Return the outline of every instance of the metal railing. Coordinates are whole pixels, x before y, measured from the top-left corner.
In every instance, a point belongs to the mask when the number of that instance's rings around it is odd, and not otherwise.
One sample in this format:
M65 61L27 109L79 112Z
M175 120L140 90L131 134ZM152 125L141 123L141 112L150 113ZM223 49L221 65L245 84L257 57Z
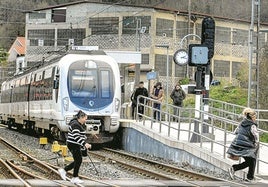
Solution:
M148 127L157 132L164 135L177 140L178 141L183 141L195 144L202 148L206 149L212 153L216 154L225 159L227 158L226 152L231 142L235 136L233 132L234 130L239 124L242 119L242 112L245 107L211 99L209 99L209 112L205 112L199 109L200 114L200 118L195 118L195 112L198 111L194 108L177 107L171 104L161 103L160 109L153 108L153 103L158 102L151 98L141 96L139 96L136 111L136 119L141 124ZM260 147L258 156L256 173L259 173L261 167L268 168L268 159L260 158L262 151L268 150L268 144L260 142ZM160 121L154 117L155 112L159 113L161 117ZM144 113L139 113L138 107L144 107ZM259 128L260 133L268 133L268 131ZM139 100L142 97L143 97L145 103L140 103ZM263 110L256 110L257 112L268 112ZM205 115L207 119L203 119ZM263 118L262 121L266 121Z

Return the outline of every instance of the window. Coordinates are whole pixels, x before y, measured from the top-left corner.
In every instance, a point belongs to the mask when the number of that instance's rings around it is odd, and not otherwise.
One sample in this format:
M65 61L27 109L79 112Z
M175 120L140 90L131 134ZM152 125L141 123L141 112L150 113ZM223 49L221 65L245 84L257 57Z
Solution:
M110 75L109 71L101 71L101 96L103 98L109 98L111 94L110 95L111 90L110 85L111 87L110 79Z
M19 62L18 66L18 70L21 71L22 71L22 63L24 62Z
M88 97L93 98L97 96L97 71L96 69L92 69L90 70L71 70L71 72L69 72L70 76L69 75L70 81L70 86L69 84L70 91L70 95L73 97Z
M229 77L230 75L230 62L228 61L224 61L214 60L214 75L217 77Z
M230 28L222 27L216 27L215 32L215 42L220 43L230 44L231 43L230 38L231 34L231 30Z
M156 23L156 35L159 36L163 36L164 32L165 33L167 37L173 37L173 27L174 21L172 20L163 19L157 18Z
M191 23L190 30L190 32L188 33L188 22L177 21L176 28L176 36L179 36L177 37L182 38L187 35L187 34L193 33L193 23Z
M99 17L97 18L90 18L89 21L89 28L91 28L92 33L90 34L94 35L93 34L97 35L104 34L118 34L119 17Z
M245 30L236 29L232 31L233 37L233 43L234 45L238 45L247 46L248 44L248 32L249 31Z
M51 20L52 18L51 22L66 22L66 8L61 8L57 9L52 9L52 13Z
M240 62L232 62L232 77L235 78L236 78L237 75L240 70L241 66L242 63Z
M29 19L45 19L46 18L46 14L45 13L33 12L34 13L29 13Z
M137 21L140 20L140 27L145 29L145 32L143 33L149 33L149 29L151 26L151 17L149 16L125 16L127 17L123 17L123 28L122 33L125 34L136 34L137 25Z
M149 64L149 54L142 54L141 59L142 57L141 61L141 64Z
M54 46L55 33L54 29L43 29L41 30L28 30L28 38L30 41L30 46L39 46L42 39L43 41L43 46Z
M180 66L176 64L175 65L175 77L186 77L186 72L187 74L186 70L187 66Z
M69 39L74 39L74 45L83 45L82 43L84 38L86 37L85 34L86 33L85 29L58 29L57 32L57 37L58 37L57 41L57 45L60 46L65 46L69 44Z
M158 72L160 76L166 76L167 74L167 57L166 55L162 55L156 54L155 57L155 71L157 71ZM169 56L169 73L171 76L172 68L172 56Z

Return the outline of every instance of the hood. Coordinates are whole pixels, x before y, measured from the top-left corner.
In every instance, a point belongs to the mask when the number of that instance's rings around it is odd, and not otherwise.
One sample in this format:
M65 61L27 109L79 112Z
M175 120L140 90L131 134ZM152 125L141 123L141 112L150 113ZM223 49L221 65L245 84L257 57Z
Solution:
M253 125L257 125L256 126L258 125L256 124L251 120L246 118L245 117L241 123L241 126L245 127Z

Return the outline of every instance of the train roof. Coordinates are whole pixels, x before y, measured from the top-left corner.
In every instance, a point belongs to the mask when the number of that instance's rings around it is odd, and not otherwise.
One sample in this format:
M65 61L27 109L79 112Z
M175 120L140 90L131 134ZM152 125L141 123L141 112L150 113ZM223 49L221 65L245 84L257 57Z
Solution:
M61 52L59 51L58 55L57 55L53 58L47 61L46 62L44 58L42 61L35 61L36 65L26 70L22 73L15 75L11 78L7 79L5 82L13 79L14 78L22 76L26 74L39 68L47 66L55 62L61 58L69 54L87 55L108 55L102 50L70 50L66 52Z
M104 51L100 50L71 50L66 54L76 54L91 55L106 55L106 53Z

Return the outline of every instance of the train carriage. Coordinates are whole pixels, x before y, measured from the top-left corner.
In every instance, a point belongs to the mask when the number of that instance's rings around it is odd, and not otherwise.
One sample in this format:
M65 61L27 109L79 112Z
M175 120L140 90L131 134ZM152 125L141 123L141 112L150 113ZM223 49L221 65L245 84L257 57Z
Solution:
M118 65L114 59L107 55L102 51L69 51L66 55L45 63L37 68L33 68L4 82L1 89L1 94L0 113L3 123L7 124L9 128L14 128L20 131L25 131L29 133L41 133L55 138L64 139L64 136L68 129L68 123L79 110L83 110L88 115L88 119L86 123L86 131L89 143L104 143L112 140L114 133L116 133L119 127L119 123L121 99L120 76Z

